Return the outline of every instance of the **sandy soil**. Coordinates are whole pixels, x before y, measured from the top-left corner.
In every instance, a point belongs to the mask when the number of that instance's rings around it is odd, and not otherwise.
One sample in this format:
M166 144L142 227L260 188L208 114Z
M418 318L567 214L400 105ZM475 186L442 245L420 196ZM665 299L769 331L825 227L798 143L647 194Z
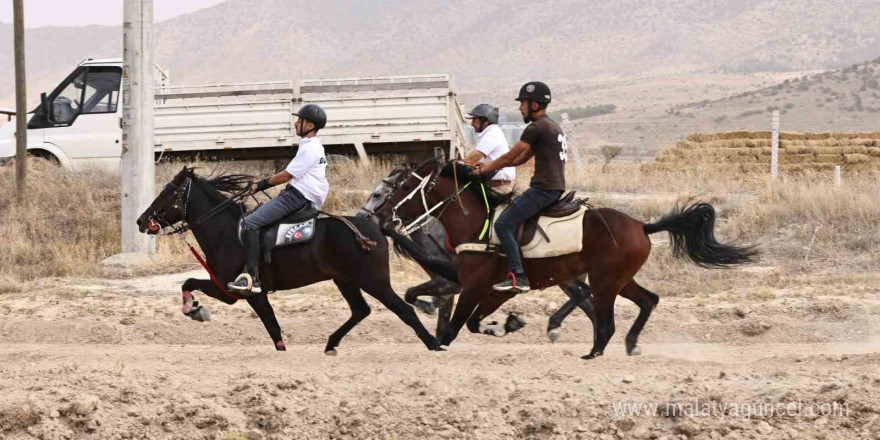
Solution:
M503 310L521 312L530 324L519 333L500 338L464 333L446 353L427 352L407 327L375 301L370 301L374 313L344 340L336 357L323 356L324 339L348 317L347 307L329 283L272 297L290 351L277 353L259 322L244 304L229 307L198 294L213 314L211 323L194 322L179 313L179 285L190 273L121 280L51 279L32 283L25 292L0 294L0 439L204 439L370 438L381 439L440 438L561 438L833 439L880 438L880 301L877 296L801 298L783 295L764 303L708 303L697 298L663 297L641 340L643 356L626 357L622 340L637 311L626 300L617 303L617 332L604 358L583 362L593 336L585 316L575 314L566 322L560 342L550 344L544 334L548 313L563 301L555 289L518 298ZM627 404L659 405L655 415L635 415L620 406ZM420 280L417 270L394 280L399 293ZM433 329L433 317L421 314L422 321ZM783 414L768 413L779 404L784 407Z

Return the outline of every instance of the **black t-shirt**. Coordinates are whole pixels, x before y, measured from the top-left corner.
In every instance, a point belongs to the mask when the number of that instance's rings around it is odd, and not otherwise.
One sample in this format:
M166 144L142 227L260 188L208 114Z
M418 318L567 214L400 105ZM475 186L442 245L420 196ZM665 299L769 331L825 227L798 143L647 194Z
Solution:
M535 171L530 186L545 190L565 190L565 183L564 166L567 159L567 148L565 136L559 125L547 116L543 116L529 124L521 134L521 141L528 143L534 153L535 165Z

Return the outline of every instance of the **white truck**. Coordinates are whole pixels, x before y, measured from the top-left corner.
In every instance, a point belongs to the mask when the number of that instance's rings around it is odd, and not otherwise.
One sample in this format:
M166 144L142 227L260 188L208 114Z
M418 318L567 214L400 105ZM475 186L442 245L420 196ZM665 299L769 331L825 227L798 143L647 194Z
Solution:
M441 154L447 157L460 156L468 135L462 108L457 100L448 75L430 75L363 78L302 80L295 86L293 82L272 82L191 86L169 86L166 72L156 69L154 133L156 159L177 158L280 160L289 158L296 143L292 112L307 103L317 103L327 111L328 124L320 133L328 154L355 155L366 161L373 154L403 154L414 160ZM118 170L121 155L122 59L85 60L50 93L41 95L41 104L28 115L28 154L56 161L65 167L75 169L87 163L95 163ZM15 154L14 123L0 127L0 164L10 161Z

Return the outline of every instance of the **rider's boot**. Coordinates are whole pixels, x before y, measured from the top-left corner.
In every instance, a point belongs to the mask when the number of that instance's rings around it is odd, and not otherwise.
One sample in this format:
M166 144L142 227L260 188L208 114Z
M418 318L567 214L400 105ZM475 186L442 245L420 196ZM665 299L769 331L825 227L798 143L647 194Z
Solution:
M235 291L249 293L253 295L262 293L258 275L258 267L260 255L259 230L255 230L250 228L245 228L243 239L246 249L246 268L247 272L240 274L234 282L228 283L228 288Z
M493 290L515 294L528 292L530 290L529 281L524 272L522 273L516 273L510 272L505 280L505 281L498 283L493 286Z

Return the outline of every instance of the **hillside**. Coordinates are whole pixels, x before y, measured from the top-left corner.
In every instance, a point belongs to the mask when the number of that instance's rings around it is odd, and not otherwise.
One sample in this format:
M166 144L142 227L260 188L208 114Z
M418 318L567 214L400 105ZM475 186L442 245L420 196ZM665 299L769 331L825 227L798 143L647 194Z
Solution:
M540 78L559 83L693 72L726 72L777 71L836 68L880 55L880 11L874 0L722 0L711 2L696 0L645 1L641 0L552 0L491 2L377 0L308 2L301 0L233 0L156 25L156 62L170 70L177 84L210 82L438 72L454 73L463 92L514 87L525 79ZM28 30L28 67L32 89L43 90L83 58L121 55L120 28L95 26L80 28L43 28ZM0 24L0 103L12 93L12 26Z
M772 110L780 109L782 131L824 132L880 131L880 58L841 69L803 75L789 75L772 79L772 84L744 89L749 83L758 84L756 77L736 83L733 75L704 76L705 80L694 79L689 86L686 82L651 78L643 79L641 84L621 85L592 94L592 99L615 104L623 102L614 114L574 121L571 130L571 144L584 148L596 149L602 145L613 144L624 146L627 156L653 155L659 148L671 146L690 133L770 129ZM646 93L651 88L664 90Z

